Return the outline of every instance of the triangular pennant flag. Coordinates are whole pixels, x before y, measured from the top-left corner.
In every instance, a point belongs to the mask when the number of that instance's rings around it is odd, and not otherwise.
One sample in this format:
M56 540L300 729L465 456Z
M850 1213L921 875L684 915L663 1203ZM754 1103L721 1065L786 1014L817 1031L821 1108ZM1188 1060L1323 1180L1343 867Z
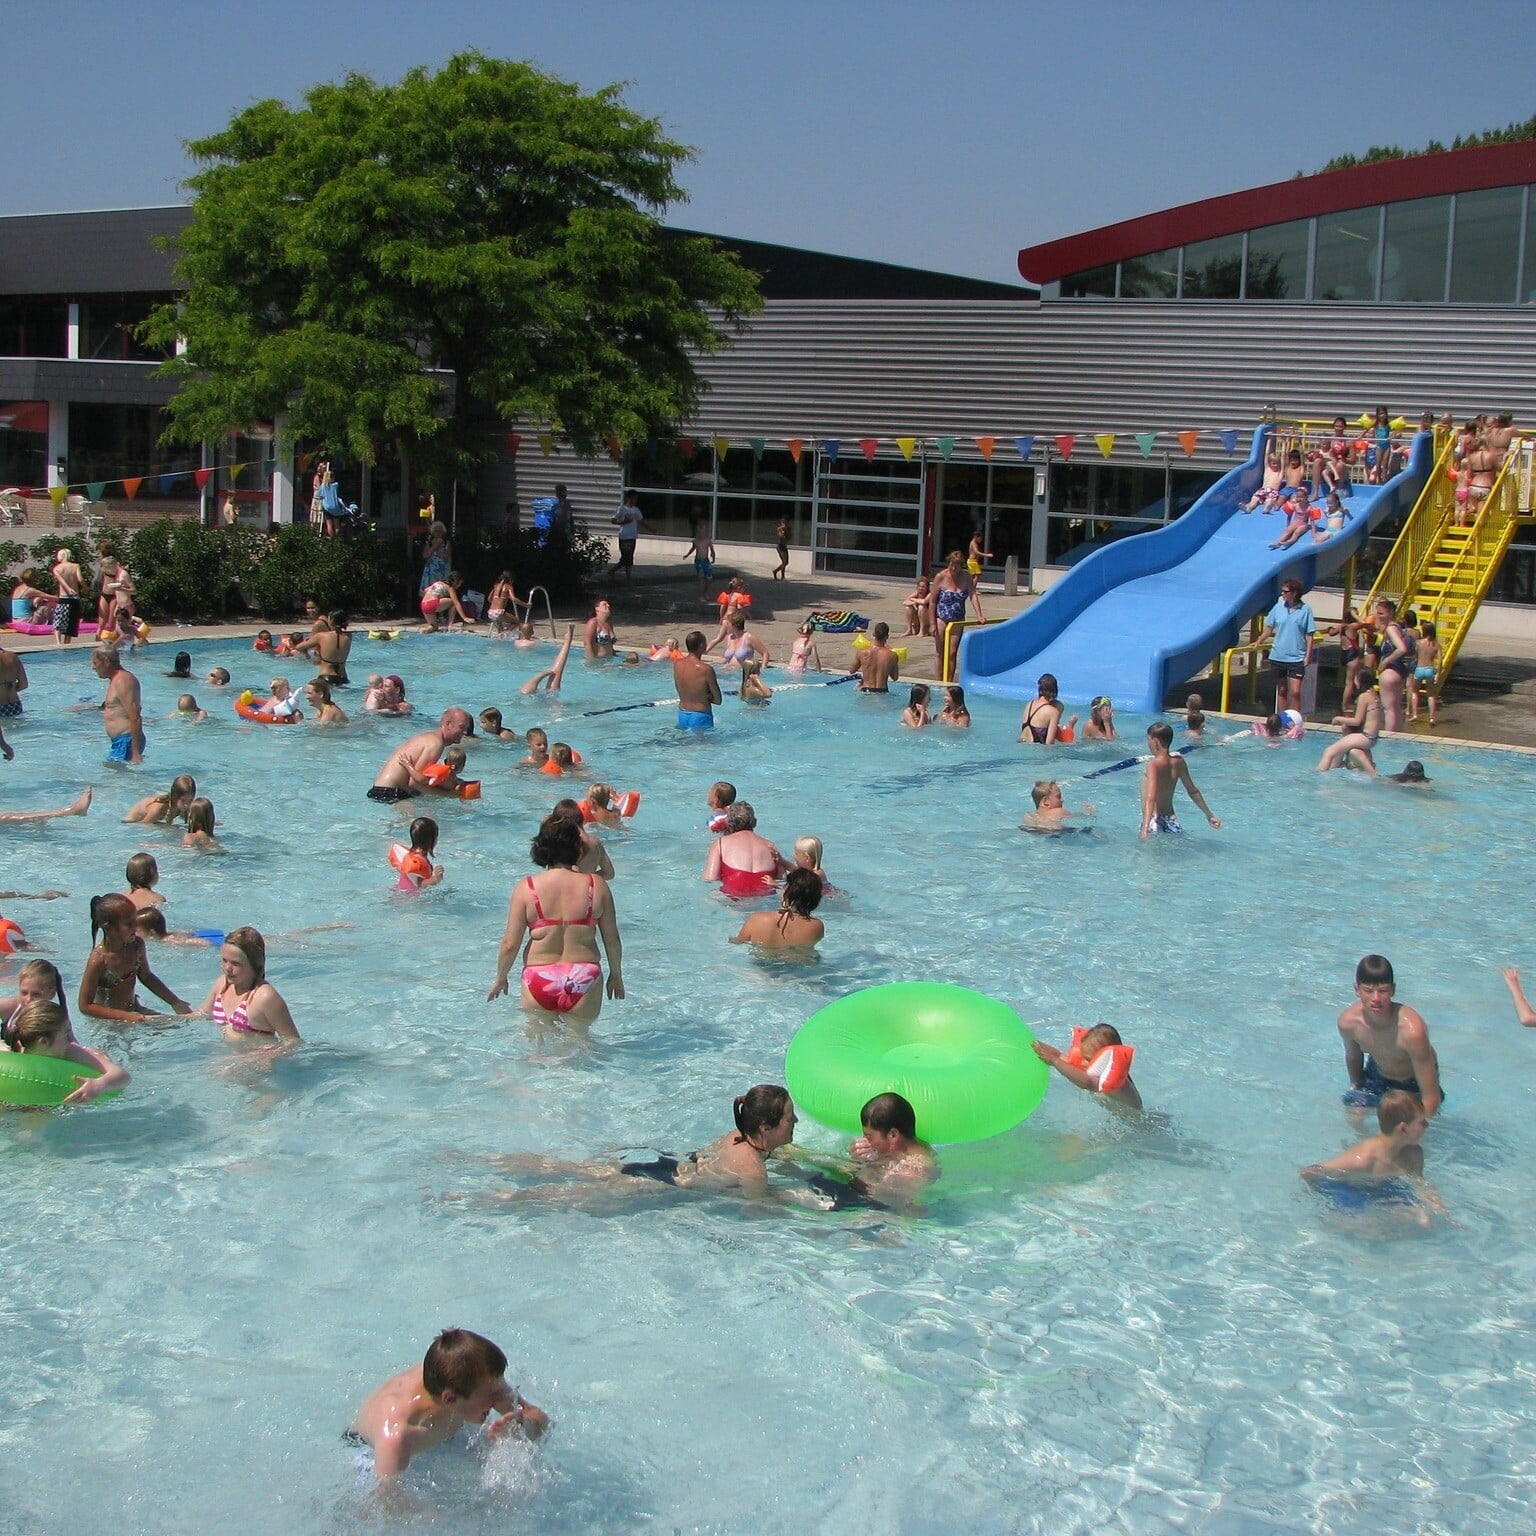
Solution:
M1235 453L1240 432L1236 429L1226 429L1220 431L1219 435L1225 451L1229 456Z
M729 451L730 443L729 437L723 436L715 436L712 441L717 458L724 459Z
M610 435L605 438L605 443L610 459L620 461L623 455L622 443L618 436Z
M951 458L955 444L956 438L952 437L940 437L936 439L937 446L943 459L947 461Z
M1064 460L1070 460L1075 444L1075 434L1067 433L1056 435L1055 442L1059 453Z
M860 440L861 451L868 462L874 461L879 445L878 438L865 438Z
M1158 435L1154 432L1140 432L1135 434L1135 439L1137 443L1142 457L1149 458Z
M92 502L100 502L105 494L107 482L89 482L86 487L88 499Z
M509 455L515 457L518 452L522 439L521 434L514 432L505 434L504 441L506 449Z
M833 439L824 439L822 445L822 451L830 462L836 463L840 450L840 441Z
M136 496L142 482L142 477L129 477L122 481L124 492L127 499L133 500Z
M897 436L895 441L905 461L910 461L915 450L917 438L909 436Z
M48 495L56 509L62 506L67 496L67 486L54 486L49 488Z
M799 463L803 447L803 439L786 439L786 446L794 463Z
M227 472L232 486L237 482L240 474L247 465L244 463L237 463L229 466Z
M1103 458L1107 460L1111 457L1116 442L1116 433L1098 433L1093 435Z
M690 437L680 437L676 439L677 445L685 460L693 459L697 446L696 440Z
M215 471L211 468L200 468L193 472L195 482L199 492L205 487Z
M992 436L980 436L973 439L983 458L988 461L992 459L996 438Z
M1186 429L1178 432L1177 436L1186 457L1193 457L1200 434L1199 429Z
M537 438L542 456L549 456L554 452L554 438L552 433L538 433Z
M766 439L756 437L748 440L755 461L760 463L766 446Z
M158 476L158 485L162 495L170 495L175 488L177 475L173 473L166 473Z
M1032 452L1035 439L1033 435L1021 435L1014 438L1017 451L1021 460L1028 460Z

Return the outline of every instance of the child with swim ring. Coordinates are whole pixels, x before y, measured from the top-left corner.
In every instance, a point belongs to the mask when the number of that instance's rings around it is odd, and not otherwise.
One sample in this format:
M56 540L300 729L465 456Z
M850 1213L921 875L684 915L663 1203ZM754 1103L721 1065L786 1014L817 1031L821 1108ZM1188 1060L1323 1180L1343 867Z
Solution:
M106 1093L119 1091L131 1081L129 1073L100 1051L80 1044L73 1039L67 1013L56 1001L40 1000L25 1003L6 1023L3 1030L3 1044L8 1052L65 1060L93 1070L97 1075L76 1077L78 1087L62 1100L63 1105L81 1105Z
M1124 1045L1117 1030L1107 1023L1100 1023L1090 1028L1073 1027L1071 1046L1066 1052L1044 1042L1033 1042L1033 1050L1038 1057L1078 1088L1106 1097L1111 1103L1135 1110L1142 1109L1142 1100L1129 1072L1135 1048Z
M439 835L438 824L431 817L418 817L409 825L409 847L396 843L389 850L389 861L399 874L394 889L400 891L415 891L439 884L444 876L444 868L432 862Z

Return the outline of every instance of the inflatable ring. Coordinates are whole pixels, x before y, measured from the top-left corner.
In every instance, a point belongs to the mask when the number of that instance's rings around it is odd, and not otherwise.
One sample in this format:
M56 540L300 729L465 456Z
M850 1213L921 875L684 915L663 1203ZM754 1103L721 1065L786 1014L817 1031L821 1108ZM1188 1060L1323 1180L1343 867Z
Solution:
M0 916L0 954L10 954L15 952L13 934L17 940L25 938L23 926L13 920Z
M240 718L257 723L282 725L295 723L297 717L292 715L282 716L271 713L265 704L258 706L251 691L247 690L239 695L234 702L235 711Z
M786 1053L785 1080L797 1104L818 1121L851 1134L859 1133L861 1107L876 1094L894 1090L913 1104L919 1138L935 1142L980 1141L1007 1131L1029 1116L1044 1098L1050 1071L1032 1050L1033 1036L1011 1007L976 991L944 983L914 982L877 986L844 996L815 1013L797 1032Z
M79 1087L78 1078L93 1078L102 1075L97 1068L65 1059L32 1054L0 1052L0 1103L24 1107L55 1107ZM117 1090L111 1090L105 1097L114 1096Z

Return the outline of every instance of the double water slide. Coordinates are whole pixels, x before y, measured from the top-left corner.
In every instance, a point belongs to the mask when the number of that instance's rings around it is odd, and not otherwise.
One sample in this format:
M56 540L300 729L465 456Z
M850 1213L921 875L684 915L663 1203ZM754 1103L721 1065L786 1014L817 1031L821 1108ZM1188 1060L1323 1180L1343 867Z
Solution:
M1100 693L1113 697L1118 708L1149 714L1161 712L1167 692L1240 640L1245 620L1275 604L1283 577L1299 577L1306 589L1361 549L1372 531L1397 513L1410 513L1433 467L1433 434L1417 433L1404 469L1383 486L1356 485L1344 504L1350 516L1344 528L1319 543L1309 534L1285 550L1268 549L1286 525L1283 516L1239 511L1262 481L1264 449L1271 427L1256 430L1249 459L1216 482L1181 518L1161 528L1113 542L1084 559L1032 606L1009 621L965 632L959 654L959 682L970 692L1024 700L1034 698L1039 674L1055 674L1063 701L1083 705Z

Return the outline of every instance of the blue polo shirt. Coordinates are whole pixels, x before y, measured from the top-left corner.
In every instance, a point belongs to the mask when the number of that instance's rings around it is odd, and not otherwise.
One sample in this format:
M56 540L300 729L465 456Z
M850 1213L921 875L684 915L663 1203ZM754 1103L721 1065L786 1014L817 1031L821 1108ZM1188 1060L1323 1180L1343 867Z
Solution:
M1266 616L1266 626L1273 629L1274 635L1269 654L1272 662L1299 663L1305 660L1308 638L1317 628L1310 606L1303 602L1289 609L1282 598Z

